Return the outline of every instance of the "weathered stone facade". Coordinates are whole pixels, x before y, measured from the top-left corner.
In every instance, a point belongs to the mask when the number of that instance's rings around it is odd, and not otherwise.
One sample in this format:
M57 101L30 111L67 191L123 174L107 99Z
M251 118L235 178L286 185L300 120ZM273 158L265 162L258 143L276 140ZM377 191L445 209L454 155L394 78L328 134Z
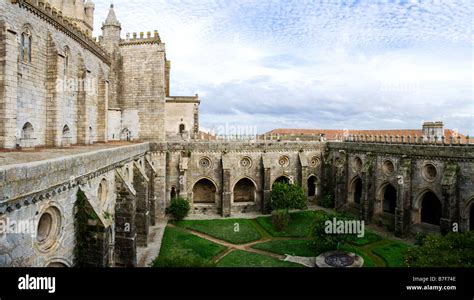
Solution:
M42 0L1 0L0 5L0 92L2 96L0 102L0 148L14 149L44 146L53 147L67 147L73 144L90 144L111 140L164 141L166 136L165 123L179 123L173 133L179 133L179 125L185 124L186 139L193 138L199 123L199 97L171 97L169 93L170 62L166 60L165 46L162 42L157 31L138 34L121 39L121 26L112 7L102 27L103 36L97 41L91 37L93 6L91 2L63 0L54 1ZM179 117L175 111L180 111Z
M209 142L196 140L199 129L199 97L170 97L170 65L158 33L137 34L121 39L121 27L112 8L102 27L103 35L98 44L87 33L92 3L78 6L79 15L86 13L77 26L71 24L73 7L58 0L68 12L65 18L47 2L30 0L0 0L0 148L24 150L35 146L50 146L39 152L18 151L2 153L0 171L0 266L137 266L136 246L146 246L149 227L164 213L172 198L181 196L191 200L193 214L215 214L227 217L240 213L257 212L268 213L273 183L277 181L290 182L302 186L310 201L316 202L323 197L334 196L336 209L347 211L369 222L385 226L400 237L422 230L448 232L458 225L460 231L473 230L474 223L474 146L467 144L408 140L353 137L344 142L283 142L277 141L243 142ZM79 79L84 82L97 79L91 90L72 90L57 88L61 78ZM136 144L126 143L105 143L114 140L136 140ZM72 144L90 145L64 149Z

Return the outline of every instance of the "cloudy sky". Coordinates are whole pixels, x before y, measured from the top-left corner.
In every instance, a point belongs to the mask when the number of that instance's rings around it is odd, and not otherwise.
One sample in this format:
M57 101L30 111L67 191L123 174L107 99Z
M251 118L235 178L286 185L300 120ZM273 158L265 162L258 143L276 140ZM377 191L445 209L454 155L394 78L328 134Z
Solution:
M423 121L443 120L447 127L457 129L463 133L474 134L473 16L474 6L472 0L382 1L296 0L292 1L262 0L140 0L136 1L114 0L115 10L123 29L122 33L158 30L167 48L167 56L172 62L172 95L201 95L201 126L208 129L224 126L255 126L260 133L276 128L394 129L420 128ZM101 23L106 17L110 1L96 0L96 28L100 28Z

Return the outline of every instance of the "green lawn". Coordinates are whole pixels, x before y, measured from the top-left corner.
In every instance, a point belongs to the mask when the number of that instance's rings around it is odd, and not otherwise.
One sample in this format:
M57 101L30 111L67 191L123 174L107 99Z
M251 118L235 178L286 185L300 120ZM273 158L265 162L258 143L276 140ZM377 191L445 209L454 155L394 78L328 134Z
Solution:
M353 241L351 241L351 244L358 246L364 246L382 240L382 237L374 233L367 230L366 230L363 238L357 238Z
M304 211L291 214L291 221L286 231L278 232L274 230L271 221L271 217L261 217L252 220L242 219L194 220L179 221L175 223L178 227L167 227L163 238L161 251L159 257L154 261L154 266L175 266L188 267L213 266L212 262L227 248L194 235L185 231L185 228L200 232L224 241L234 244L243 244L258 240L264 237L267 241L256 244L252 248L278 254L308 257L315 257L327 250L311 239L311 235L316 217L324 212ZM404 252L411 246L402 242L387 239L371 231L367 231L364 237L342 245L340 250L354 252L364 258L364 267L404 267ZM297 264L281 261L270 256L241 250L235 250L226 255L217 263L217 267L302 267Z
M347 252L351 252L361 256L364 260L363 268L364 267L384 267L383 263L378 264L376 263L369 253L368 254L365 250L355 246L348 245L344 245L339 249Z
M386 263L388 267L404 267L405 265L404 255L406 251L410 246L404 243L393 241L386 244L372 248L372 252L380 256Z
M235 244L243 244L258 240L262 237L261 236L253 224L251 220L243 219L226 219L224 220L196 220L188 221L188 220L177 222L176 225L182 227L194 230L225 241Z
M307 237L311 234L315 220L315 218L318 214L322 214L325 212L306 211L301 212L292 213L290 222L288 227L286 230L279 232L273 229L271 217L260 217L256 219L259 224L274 237Z
M253 248L284 255L289 255L307 257L313 257L319 255L314 241L306 240L274 240L254 245Z
M230 253L217 263L217 267L230 267L234 268L239 267L288 267L292 268L299 267L304 267L301 265L289 262L282 261L278 259L264 255L238 250L237 250Z
M205 263L209 262L214 257L226 249L226 247L219 245L196 236L186 232L178 228L174 228L168 226L165 231L159 256L157 260L162 260L174 257L178 254L183 255L190 256L198 262Z

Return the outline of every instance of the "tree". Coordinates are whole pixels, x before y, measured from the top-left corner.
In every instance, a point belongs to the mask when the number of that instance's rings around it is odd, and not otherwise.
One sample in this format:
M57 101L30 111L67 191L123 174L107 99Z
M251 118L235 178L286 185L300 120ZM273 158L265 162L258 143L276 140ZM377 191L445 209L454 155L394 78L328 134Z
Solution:
M474 231L470 231L465 233L450 233L445 236L435 236L431 235L419 241L422 246L414 247L409 249L405 258L406 265L409 267L474 267Z
M171 214L177 222L185 218L188 214L190 210L190 204L188 200L184 198L180 197L171 200L171 203L167 210L167 213Z
M272 197L271 208L272 210L285 209L307 209L307 199L305 195L304 190L299 185L280 183L276 182L272 189Z
M341 244L351 241L355 239L355 234L327 232L328 223L332 223L335 219L339 221L349 220L351 219L344 215L335 213L326 213L317 215L313 231L313 236L315 239L315 244L318 245L318 251L321 251L321 247L326 251L337 250Z

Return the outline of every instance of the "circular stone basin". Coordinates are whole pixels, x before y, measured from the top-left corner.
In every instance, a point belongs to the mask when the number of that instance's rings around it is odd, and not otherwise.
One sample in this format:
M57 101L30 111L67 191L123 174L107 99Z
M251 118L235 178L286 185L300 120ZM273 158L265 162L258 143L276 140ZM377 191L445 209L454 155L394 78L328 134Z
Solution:
M316 266L322 268L326 267L327 268L357 268L363 266L364 261L362 257L354 253L349 253L342 251L331 251L322 254L316 258Z

